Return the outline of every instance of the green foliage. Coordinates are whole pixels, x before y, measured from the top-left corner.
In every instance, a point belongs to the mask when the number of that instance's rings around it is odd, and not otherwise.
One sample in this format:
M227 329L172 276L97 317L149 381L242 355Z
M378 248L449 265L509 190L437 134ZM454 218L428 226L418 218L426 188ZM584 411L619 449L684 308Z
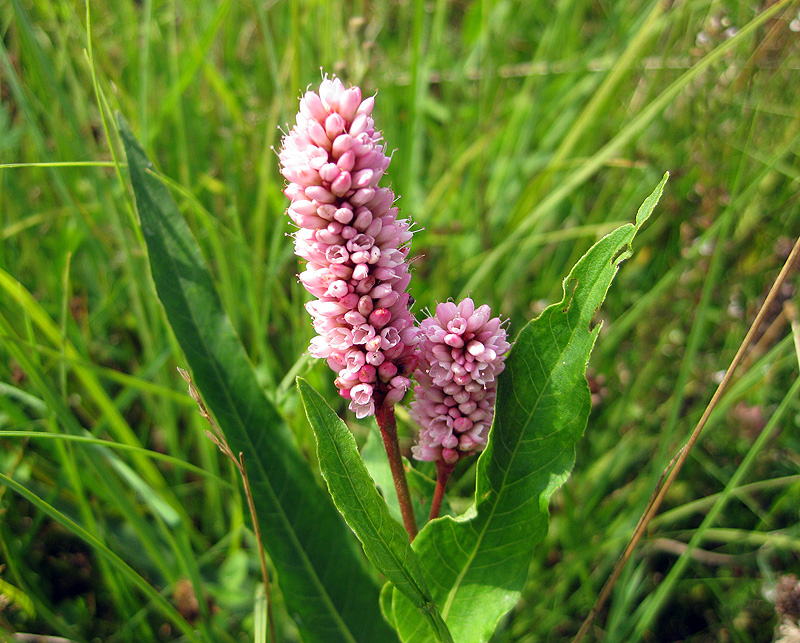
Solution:
M13 0L0 3L0 314L0 470L121 557L209 643L252 640L258 562L237 477L211 442L175 368L187 365L155 292L127 186L117 178L113 158L124 159L112 113L126 113L195 236L220 297L264 391L314 467L313 438L293 383L299 373L333 404L329 370L303 356L311 333L290 241L276 153L282 125L293 120L298 92L319 80L320 67L377 94L376 120L394 157L388 172L403 214L415 218L413 294L418 312L466 291L508 318L512 334L561 296L561 279L595 241L620 226L667 167L673 176L656 215L636 238L636 254L619 273L597 319L604 322L588 368L593 408L572 476L551 499L549 532L534 555L519 602L494 633L492 643L570 642L627 540L665 467L702 411L800 228L797 203L800 85L797 81L796 3L753 4L736 1L527 2L392 3L153 1L88 3L90 25L82 2ZM777 308L667 499L662 513L624 572L600 625L608 642L628 643L642 626L646 641L769 643L776 614L762 592L778 573L798 573L796 524L800 508L798 398L786 396L798 375L789 313ZM56 635L79 641L163 643L182 635L154 598L103 554L10 486L0 485L0 561L3 578L34 606L0 610L0 631ZM781 403L786 409L711 525L703 523ZM464 464L453 474L449 494L457 514L471 502L476 469ZM274 596L279 641L300 640L279 591ZM360 441L367 431L337 406ZM780 302L797 303L793 277ZM180 517L178 526L165 524L164 504ZM701 551L674 553L695 538ZM495 269L477 274L491 254ZM401 437L411 435L400 410Z
M369 559L397 590L407 597L430 627L427 638L453 643L452 638L432 600L422 575L419 561L413 550L403 527L391 517L387 506L369 474L350 431L319 394L302 379L298 379L298 388L309 420L317 438L317 452L322 474L338 509L360 540Z
M445 517L430 523L413 542L436 600L456 640L471 643L487 641L501 616L518 601L533 552L547 531L549 497L566 481L574 463L576 442L583 432L590 410L590 394L585 378L585 369L601 325L591 325L621 262L630 256L630 243L661 197L667 175L638 211L635 224L626 224L599 241L583 256L564 281L564 296L519 332L498 383L497 411L486 450L478 459L474 509L459 518ZM395 591L392 600L393 618L405 643L428 641L407 601Z
M277 572L288 609L301 624L305 640L326 641L389 640L390 635L377 609L378 592L355 554L350 536L326 495L316 483L278 412L262 393L252 367L227 316L200 253L167 188L155 177L152 166L122 118L119 127L125 144L132 184L156 287L167 316L191 368L195 382L235 454L243 454L265 544Z

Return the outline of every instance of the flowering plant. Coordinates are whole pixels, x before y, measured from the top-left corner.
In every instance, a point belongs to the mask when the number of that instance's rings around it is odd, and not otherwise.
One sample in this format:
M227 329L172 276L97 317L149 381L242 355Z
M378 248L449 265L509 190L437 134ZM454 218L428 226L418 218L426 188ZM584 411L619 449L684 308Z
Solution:
M210 413L216 421L215 441L240 462L254 521L277 577L287 610L306 641L456 641L466 643L488 640L500 618L518 601L534 549L547 530L549 498L568 476L591 408L585 368L600 327L591 323L633 239L659 200L666 177L645 201L634 219L597 242L565 277L563 296L517 333L512 348L500 319L471 299L436 304L434 314L417 322L409 304L411 224L398 216L394 192L378 185L390 162L372 116L375 100L333 78L302 97L296 123L285 137L280 155L297 253L305 263L299 279L315 299L307 305L316 334L309 351L334 369L336 388L359 420L375 414L396 491L386 490L380 466L367 467L347 426L306 380L298 379L299 395L316 436L319 467L328 489L321 489L277 410L266 396L224 310L202 256L167 189L150 171L151 165L125 123L120 123L143 232L158 293ZM476 468L473 504L464 514L439 516L447 481L460 462ZM411 461L403 458L398 443L394 407L410 395L409 415L418 426ZM381 590L353 542L355 533L367 558L386 581ZM435 485L412 462L434 461L437 473ZM427 522L414 515L414 501L430 509Z

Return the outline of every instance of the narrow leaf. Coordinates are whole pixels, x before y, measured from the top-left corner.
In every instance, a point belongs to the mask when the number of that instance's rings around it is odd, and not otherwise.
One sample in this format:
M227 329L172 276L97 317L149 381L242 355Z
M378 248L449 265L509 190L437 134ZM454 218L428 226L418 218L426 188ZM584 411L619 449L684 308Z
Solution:
M429 523L413 542L436 603L458 643L487 642L499 620L519 599L534 549L547 532L548 502L555 490L565 482L574 464L576 443L584 431L590 409L590 395L584 372L600 326L590 326L622 261L630 255L630 243L655 206L667 180L667 175L638 212L635 224L626 224L599 241L581 258L565 280L563 300L549 307L519 333L498 383L496 414L487 447L477 463L476 505L462 518L445 517ZM418 618L405 597L395 590L392 598L393 616L404 642L429 641L419 626Z
M431 598L415 554L410 545L406 531L390 514L387 506L377 489L360 455L352 434L344 423L317 392L303 378L298 378L297 385L309 421L315 432L320 469L338 509L361 542L368 558L391 583L410 600L431 628L429 632L438 641L452 642L452 638Z
M252 366L224 310L199 249L166 186L152 173L152 166L123 119L119 118L120 131L125 145L134 192L157 292L194 376L194 381L225 435L234 454L242 453L249 475L265 547L275 567L287 608L300 627L305 641L326 643L335 642L393 641L396 637L381 616L378 606L378 589L365 571L356 544L324 489L319 485L298 450L286 425L260 388Z

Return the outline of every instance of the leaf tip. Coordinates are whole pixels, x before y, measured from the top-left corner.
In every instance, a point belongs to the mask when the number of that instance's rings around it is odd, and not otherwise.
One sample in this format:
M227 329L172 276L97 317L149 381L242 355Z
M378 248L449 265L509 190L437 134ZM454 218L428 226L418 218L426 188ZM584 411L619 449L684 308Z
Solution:
M311 403L315 401L321 401L322 399L318 392L314 389L308 381L302 377L298 376L296 378L296 386L302 403L307 412Z
M131 139L135 140L133 133L127 120L121 112L117 111L115 114L119 133L127 147L128 144Z
M666 171L661 180L654 190L645 200L637 212L635 222L636 232L647 221L661 197L665 186L670 175L669 171Z

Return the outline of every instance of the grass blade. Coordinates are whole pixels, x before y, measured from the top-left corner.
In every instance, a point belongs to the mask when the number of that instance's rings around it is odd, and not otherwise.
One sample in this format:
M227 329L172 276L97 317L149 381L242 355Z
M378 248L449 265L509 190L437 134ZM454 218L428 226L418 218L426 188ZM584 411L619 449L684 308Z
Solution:
M169 602L132 568L98 539L68 517L34 494L22 484L0 472L0 481L14 491L23 497L54 520L58 522L92 546L109 564L137 587L150 599L160 612L177 626L190 641L195 641L199 643L203 641L196 633L193 626L187 622Z

